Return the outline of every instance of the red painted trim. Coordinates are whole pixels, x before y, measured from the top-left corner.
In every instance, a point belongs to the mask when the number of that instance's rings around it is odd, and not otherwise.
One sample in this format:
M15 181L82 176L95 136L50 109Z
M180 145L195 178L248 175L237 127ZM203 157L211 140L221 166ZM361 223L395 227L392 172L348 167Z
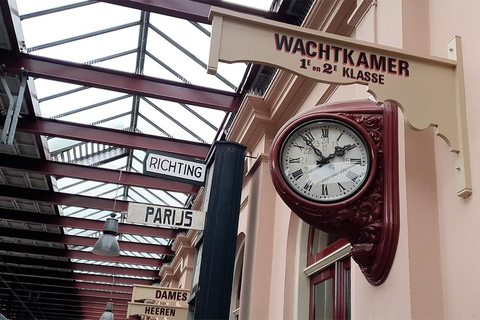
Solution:
M320 260L338 250L349 243L346 239L342 238L326 248L315 255L312 255L311 253L313 241L313 235L312 233L312 237L309 241L307 260L308 265L311 265L316 262ZM312 226L311 229L315 230Z
M239 98L238 94L187 84L119 71L76 63L31 55L0 50L0 58L5 65L8 73L19 74L22 68L28 71L29 76L69 83L141 96L188 104L230 112L236 112L238 108Z
M0 209L0 219L12 220L16 221L37 223L56 226L59 227L66 227L79 228L99 231L103 230L104 222L102 221L69 217L20 211L4 209ZM119 223L119 234L128 234L149 236L170 239L174 239L177 234L177 230L173 229L167 229L147 226ZM0 195L3 195L0 188ZM28 189L29 191L33 189Z
M329 267L331 268L326 269L310 278L310 319L315 319L315 312L314 291L314 286L317 284L332 278L335 278L335 270L334 266ZM335 301L335 284L334 286L334 292L332 292L333 296L332 302L333 301ZM334 312L335 310L335 304L334 306ZM340 319L335 318L335 319L340 320Z
M64 163L46 160L42 160L31 158L3 154L0 158L0 167L14 169L41 174L63 177L70 177L85 180L89 180L108 183L118 183L123 185L177 192L195 194L199 191L199 187L187 183L177 182L130 172L122 172L120 181L118 171L94 167Z
M77 140L98 143L131 149L160 151L172 153L200 159L205 159L212 145L200 143L139 133L117 130L113 129L73 123L58 120L46 119L38 117L24 117L18 120L17 131ZM4 122L5 116L0 116L0 123Z

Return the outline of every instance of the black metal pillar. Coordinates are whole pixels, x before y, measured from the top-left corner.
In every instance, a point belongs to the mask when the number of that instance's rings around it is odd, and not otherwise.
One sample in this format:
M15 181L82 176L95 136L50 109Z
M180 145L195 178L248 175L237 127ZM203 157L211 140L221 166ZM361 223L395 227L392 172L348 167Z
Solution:
M198 320L229 319L230 304L233 276L238 224L244 168L245 147L236 143L217 141L214 145L212 151L207 159L207 179L205 187L205 204L207 211L203 237L203 245L198 286L196 293L196 299L194 319Z

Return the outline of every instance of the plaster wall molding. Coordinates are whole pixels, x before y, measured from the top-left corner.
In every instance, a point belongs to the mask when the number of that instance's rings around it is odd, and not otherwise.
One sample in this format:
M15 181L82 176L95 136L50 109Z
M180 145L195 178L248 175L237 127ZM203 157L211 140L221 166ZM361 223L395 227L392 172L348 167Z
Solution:
M251 151L257 148L258 142L262 140L262 136L268 131L276 132L286 121L295 115L317 84L317 82L285 71L279 69L263 98L248 94L240 107L226 140L237 142L247 146L247 150ZM359 15L363 16L370 7L362 3L354 13L356 0L325 0L315 2L304 22L302 27L345 35L350 35L356 26L348 25L347 18L351 19ZM329 88L325 91L328 97L324 103L328 101L336 88ZM269 152L269 145L265 145L261 152ZM326 95L323 94L321 100Z
M269 158L267 154L260 154L255 161L250 169L247 173L244 178L243 184L243 188L245 188L248 183L252 178L260 167L265 161L268 165L268 160Z

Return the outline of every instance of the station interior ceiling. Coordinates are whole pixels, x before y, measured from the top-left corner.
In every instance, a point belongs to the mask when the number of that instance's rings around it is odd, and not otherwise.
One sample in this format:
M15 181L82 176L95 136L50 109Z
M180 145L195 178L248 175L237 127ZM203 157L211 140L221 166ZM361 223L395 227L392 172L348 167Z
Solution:
M215 141L224 140L237 111L246 94L262 95L276 71L272 67L250 64L221 64L217 76L207 75L206 68L211 32L208 16L211 5L291 24L300 25L312 1L298 0L273 1L263 10L218 0L121 0L89 1L73 0L0 0L0 130L2 137L0 148L0 314L11 319L100 319L110 298L114 303L114 319L125 319L133 284L153 285L159 283L159 269L174 258L171 246L179 230L127 223L125 216L129 202L190 208L201 187L185 183L170 181L142 174L142 163L147 150L166 152L203 161ZM120 256L114 257L97 256L91 252L102 230L105 220L113 213L119 221Z

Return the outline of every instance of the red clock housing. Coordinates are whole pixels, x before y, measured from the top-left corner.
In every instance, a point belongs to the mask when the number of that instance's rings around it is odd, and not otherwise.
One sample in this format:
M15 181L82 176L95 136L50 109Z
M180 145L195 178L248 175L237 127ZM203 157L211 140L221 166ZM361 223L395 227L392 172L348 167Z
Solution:
M270 170L273 183L279 195L291 210L307 223L325 232L337 234L349 240L352 245L352 257L357 262L368 281L375 286L384 282L392 265L398 241L399 227L398 160L398 125L397 106L389 103L379 106L368 100L319 106L291 119L281 128L274 139L270 153ZM322 119L328 119L345 123L361 135L368 147L371 166L367 178L361 187L349 197L337 202L324 202L314 201L302 196L290 187L282 173L280 155L282 146L291 133L306 123Z

